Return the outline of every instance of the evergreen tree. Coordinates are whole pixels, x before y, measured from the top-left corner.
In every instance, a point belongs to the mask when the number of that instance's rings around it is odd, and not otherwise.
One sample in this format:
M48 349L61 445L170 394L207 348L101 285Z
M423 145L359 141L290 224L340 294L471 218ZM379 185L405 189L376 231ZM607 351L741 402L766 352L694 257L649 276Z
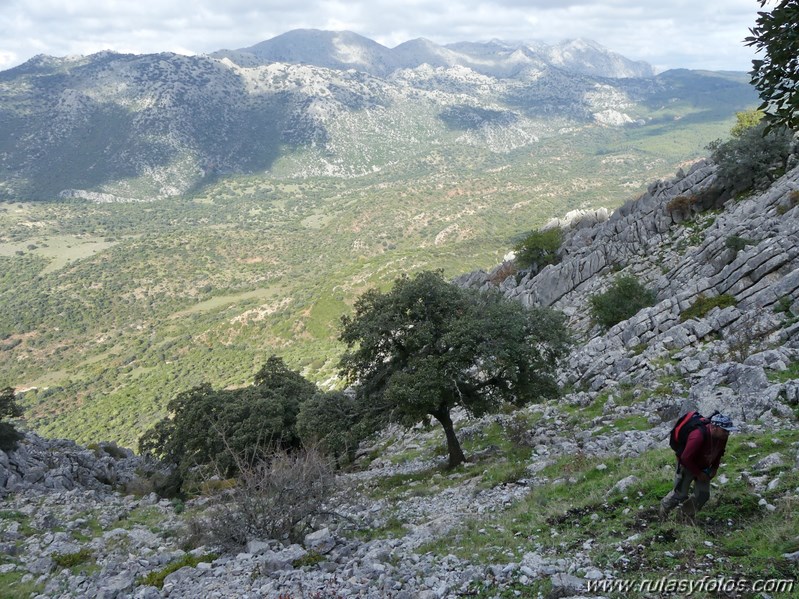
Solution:
M388 418L409 425L435 418L444 429L451 468L465 460L449 413L458 405L475 415L497 410L504 402L520 406L530 401L558 394L553 370L567 349L568 337L563 315L548 309L527 309L495 292L483 293L462 289L445 281L440 273L422 272L411 278L398 278L390 292L368 291L357 300L354 317L344 317L341 338L349 346L341 361L342 373L349 381L358 383L358 393Z

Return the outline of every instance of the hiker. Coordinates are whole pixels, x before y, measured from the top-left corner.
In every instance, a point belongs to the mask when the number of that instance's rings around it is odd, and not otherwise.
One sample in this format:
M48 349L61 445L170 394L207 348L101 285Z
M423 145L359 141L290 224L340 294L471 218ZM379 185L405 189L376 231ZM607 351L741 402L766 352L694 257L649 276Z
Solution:
M671 445L677 454L677 464L673 490L661 501L660 516L664 519L672 509L681 504L682 515L691 521L710 497L710 480L716 475L721 459L724 454L729 433L739 430L728 416L716 412L709 420L695 412L680 418L672 431ZM689 487L694 482L693 492L689 498Z

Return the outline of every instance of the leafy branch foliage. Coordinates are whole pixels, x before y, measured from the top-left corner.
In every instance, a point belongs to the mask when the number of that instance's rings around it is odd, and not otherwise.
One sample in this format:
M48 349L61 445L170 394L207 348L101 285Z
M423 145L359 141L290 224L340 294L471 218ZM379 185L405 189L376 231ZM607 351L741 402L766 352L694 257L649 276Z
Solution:
M751 36L745 38L746 45L755 47L757 52L766 51L763 59L752 60L751 81L763 101L759 108L766 114L770 127L786 127L794 130L799 128L799 38L799 2L795 0L780 0L771 12L760 12L755 27L750 28ZM765 6L769 0L760 0L761 7Z
M519 406L538 398L556 395L557 387L552 374L558 361L565 353L569 341L563 315L548 309L526 309L518 303L507 300L498 293L483 293L462 289L446 282L440 272L424 271L411 278L406 276L396 280L391 291L386 294L372 288L355 302L355 315L343 317L341 339L349 346L341 360L341 372L349 381L358 383L358 392L376 412L408 426L434 418L442 425L446 434L450 467L465 461L449 412L458 405L475 415L493 411L506 402Z
M366 403L348 393L335 391L327 393L318 393L310 399L302 403L297 418L297 432L305 448L317 448L333 458L337 467L354 459L359 443L384 423L383 414L372 411Z
M770 129L766 120L751 124L749 117L739 115L738 121L732 131L732 138L725 142L715 141L707 146L712 152L713 158L719 165L718 178L734 194L743 193L752 190L758 191L766 189L771 183L784 174L787 162L791 154L792 133L786 129Z

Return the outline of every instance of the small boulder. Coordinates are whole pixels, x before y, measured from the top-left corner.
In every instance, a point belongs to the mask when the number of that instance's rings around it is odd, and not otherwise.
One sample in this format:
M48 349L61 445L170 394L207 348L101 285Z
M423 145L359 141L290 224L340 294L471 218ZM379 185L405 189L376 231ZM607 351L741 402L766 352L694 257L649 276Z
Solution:
M304 545L307 550L316 552L323 555L328 553L336 546L336 541L327 527L323 529L310 533L304 537Z
M270 543L258 540L252 540L247 543L246 550L248 554L256 555L264 553L270 549Z
M767 472L773 468L783 466L784 464L783 456L778 451L767 456L755 464L753 469L758 472Z
M624 493L631 487L638 483L639 481L638 477L631 475L623 479L622 479L615 484L611 491L611 493L615 492Z
M552 594L555 596L571 596L582 592L586 587L584 580L575 576L563 572L555 574L551 577L552 589Z

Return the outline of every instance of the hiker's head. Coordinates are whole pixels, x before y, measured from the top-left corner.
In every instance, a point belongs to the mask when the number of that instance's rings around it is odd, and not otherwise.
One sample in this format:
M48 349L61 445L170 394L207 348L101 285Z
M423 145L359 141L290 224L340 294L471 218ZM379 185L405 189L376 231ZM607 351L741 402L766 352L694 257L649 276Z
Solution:
M711 432L720 437L727 437L730 432L735 432L740 429L734 425L732 420L730 417L723 414L716 414L712 416L710 423L711 425Z

